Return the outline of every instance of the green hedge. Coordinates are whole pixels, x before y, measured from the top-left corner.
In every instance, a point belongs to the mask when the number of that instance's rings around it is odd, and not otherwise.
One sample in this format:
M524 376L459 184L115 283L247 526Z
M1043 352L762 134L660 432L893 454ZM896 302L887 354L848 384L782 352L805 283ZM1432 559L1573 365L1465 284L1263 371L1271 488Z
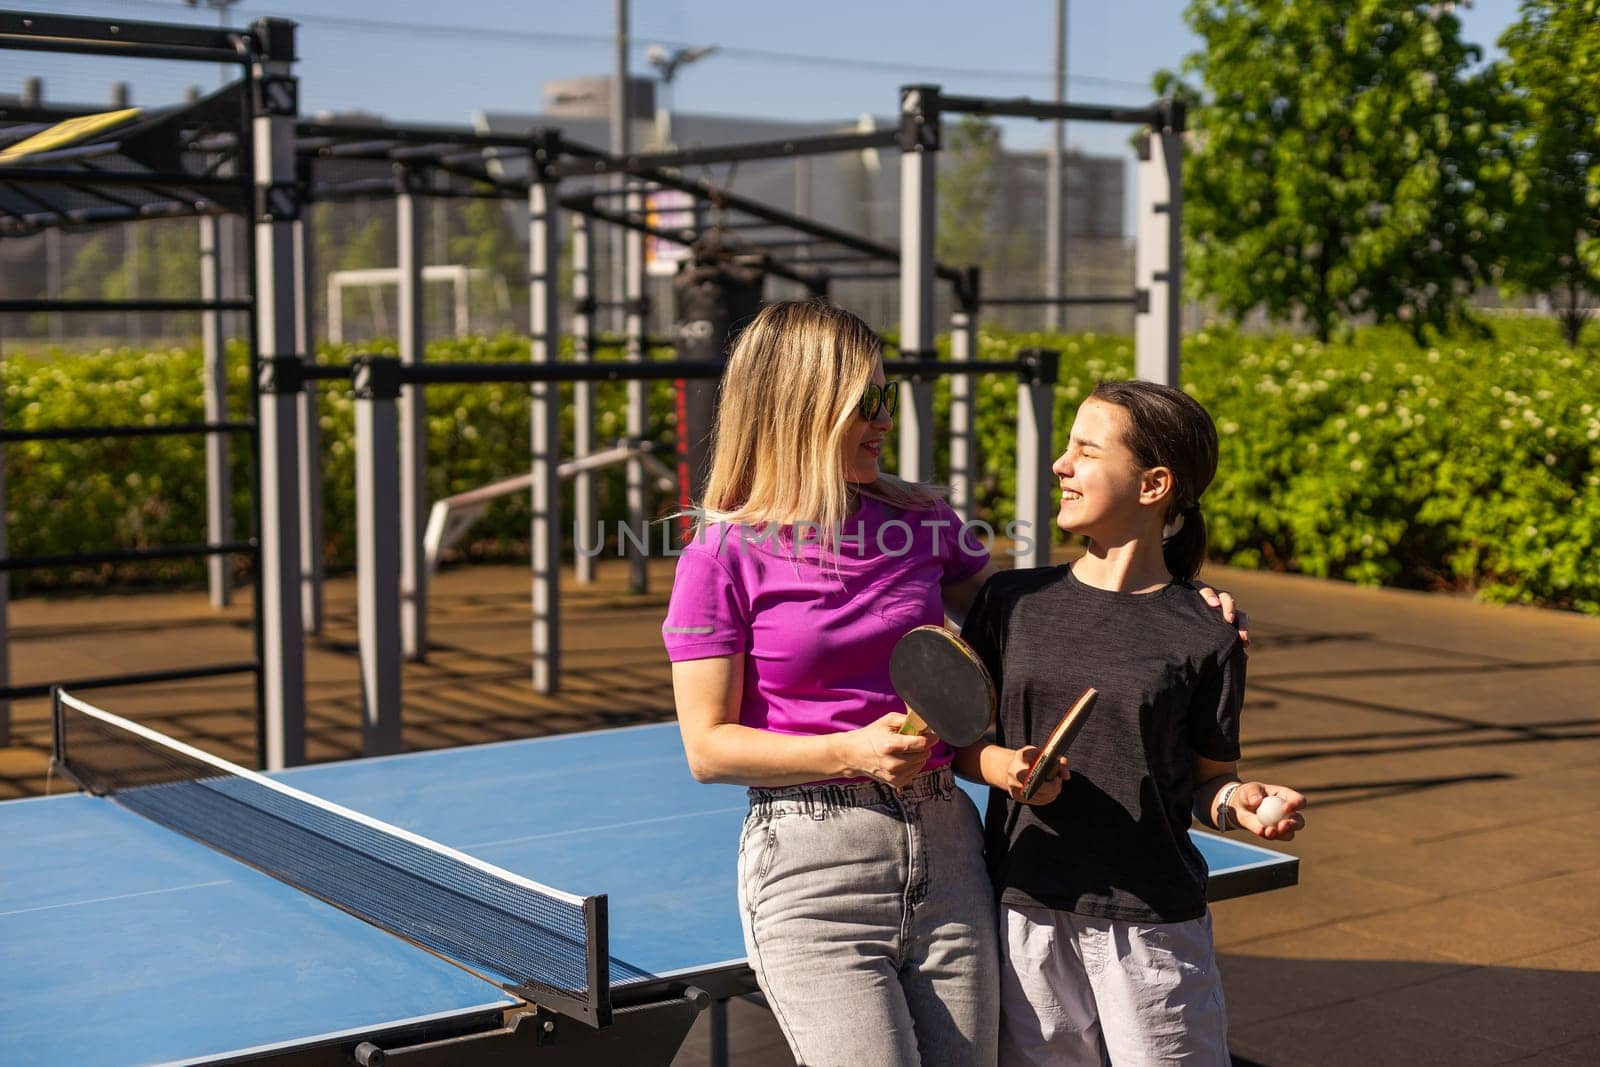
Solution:
M1209 330L1186 339L1184 382L1215 416L1223 442L1219 478L1205 500L1215 556L1226 562L1378 584L1466 590L1488 599L1544 604L1600 614L1600 569L1591 562L1600 525L1600 365L1595 348L1566 350L1548 323L1506 322L1491 341L1452 342L1423 351L1397 330L1359 330L1350 342L1330 345ZM201 541L204 533L203 443L197 438L149 438L90 442L33 442L7 446L8 528L12 555ZM196 420L200 417L200 357L194 350L6 358L3 423L10 428ZM525 389L509 386L439 386L429 389L430 499L525 470L529 430ZM1056 403L1058 440L1095 380L1131 373L1131 345L1125 338L984 332L979 358L1007 359L1019 348L1041 345L1062 350L1062 380ZM976 490L980 513L1000 525L1012 515L1015 378L999 375L978 380L977 432L985 464ZM321 389L328 565L348 567L353 553L353 481L350 401L331 383ZM14 574L17 592L114 581L199 582L201 565L185 562ZM468 558L505 557L525 552L527 501L520 494L499 501L462 551ZM520 362L528 358L526 341L499 337L430 345L430 361ZM597 385L597 437L621 436L625 386ZM665 446L674 434L670 383L653 383L650 436ZM624 513L619 469L597 479L607 529ZM236 516L248 529L247 459L241 446L235 453ZM246 369L242 351L229 354L235 414L244 413ZM935 399L941 424L948 406L948 386L942 382ZM347 349L323 352L329 363L350 358Z

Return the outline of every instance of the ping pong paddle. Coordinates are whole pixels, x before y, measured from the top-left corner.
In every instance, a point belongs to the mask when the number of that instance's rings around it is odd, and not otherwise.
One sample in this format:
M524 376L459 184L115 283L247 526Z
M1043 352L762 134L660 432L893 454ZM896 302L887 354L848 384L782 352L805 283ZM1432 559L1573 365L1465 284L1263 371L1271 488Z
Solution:
M1021 788L1021 800L1030 800L1041 786L1055 776L1059 758L1074 739L1081 731L1098 696L1098 691L1091 687L1084 691L1067 712L1048 738L1025 778Z
M907 707L907 718L899 733L915 735L930 727L946 742L958 748L972 744L981 738L995 716L996 696L992 678L973 649L956 634L939 625L924 625L911 630L898 642L890 657L890 674L893 687Z

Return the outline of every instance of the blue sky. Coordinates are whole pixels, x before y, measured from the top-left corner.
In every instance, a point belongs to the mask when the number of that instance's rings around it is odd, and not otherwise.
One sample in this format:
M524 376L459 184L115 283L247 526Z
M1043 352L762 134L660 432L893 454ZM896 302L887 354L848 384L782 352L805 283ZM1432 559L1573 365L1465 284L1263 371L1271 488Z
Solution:
M676 110L815 120L852 120L863 113L892 114L898 85L922 80L971 94L1047 97L1051 90L1053 0L810 0L777 4L758 0L633 0L633 67L645 72L644 47L653 42L721 45L726 50L680 72L675 88ZM299 21L303 113L362 108L399 121L465 123L474 109L537 112L541 84L558 78L610 72L611 0L458 0L448 5L420 0L242 0L229 15L236 25L269 14ZM1175 67L1199 44L1182 21L1183 0L1070 0L1068 98L1083 103L1136 104L1150 100L1149 79L1158 68ZM0 51L0 93L15 93L28 74L43 75L48 99L85 103L105 100L113 81L131 82L135 104L175 101L187 84L215 84L218 74L186 65ZM56 12L144 20L216 24L216 13L171 0L59 0L39 6ZM1517 0L1479 0L1463 13L1467 39L1489 48L1515 16ZM1073 124L1068 141L1091 152L1124 153L1126 129ZM1011 147L1043 147L1049 138L1043 123L1011 122L1005 138Z

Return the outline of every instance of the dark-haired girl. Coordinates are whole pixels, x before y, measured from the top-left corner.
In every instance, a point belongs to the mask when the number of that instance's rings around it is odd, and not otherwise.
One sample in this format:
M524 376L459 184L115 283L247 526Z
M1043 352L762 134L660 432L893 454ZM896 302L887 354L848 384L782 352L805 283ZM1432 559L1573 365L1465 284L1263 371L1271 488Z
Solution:
M1216 471L1218 438L1204 407L1180 390L1144 382L1101 383L1078 410L1066 452L1052 465L1062 492L1058 526L1087 537L1086 555L1067 567L997 573L981 590L963 631L993 673L1001 693L996 742L965 749L956 761L963 774L995 784L986 822L988 864L999 896L1002 957L1001 1063L1228 1063L1226 1018L1206 902L1207 866L1188 835L1192 816L1219 830L1240 827L1264 839L1289 840L1303 825L1304 796L1283 786L1241 781L1236 772L1246 660L1239 633L1209 609L1191 584L1207 549L1200 499ZM1101 693L1086 726L1067 752L1070 772L1058 796L1043 805L1019 805L1009 771L1019 748L1042 743L1077 696L1090 685ZM1269 794L1281 798L1286 810L1268 825L1255 812Z

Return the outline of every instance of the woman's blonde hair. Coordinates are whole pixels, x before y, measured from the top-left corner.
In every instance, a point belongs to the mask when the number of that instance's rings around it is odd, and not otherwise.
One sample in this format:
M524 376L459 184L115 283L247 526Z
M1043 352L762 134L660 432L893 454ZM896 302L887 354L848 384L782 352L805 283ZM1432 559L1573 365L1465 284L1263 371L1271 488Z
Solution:
M724 522L768 529L806 523L817 526L822 544L831 547L851 509L844 451L846 437L859 413L859 404L881 356L882 344L873 330L855 314L818 301L786 301L766 305L737 338L723 376L713 442L711 470L702 501L701 524ZM943 495L937 488L881 474L874 482L855 485L858 492L902 510L927 510Z

